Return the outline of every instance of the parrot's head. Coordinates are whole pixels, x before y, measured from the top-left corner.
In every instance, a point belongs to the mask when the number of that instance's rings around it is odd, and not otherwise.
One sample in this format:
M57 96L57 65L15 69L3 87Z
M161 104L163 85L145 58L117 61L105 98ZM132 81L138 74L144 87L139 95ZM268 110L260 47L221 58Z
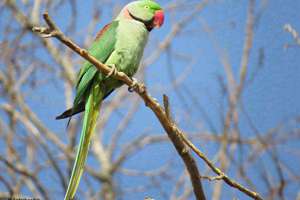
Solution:
M164 14L163 10L159 4L152 0L141 0L137 1L134 1L126 5L121 12L118 18L124 18L136 20L145 24L146 28L150 31L154 28L158 28L162 26L164 22Z

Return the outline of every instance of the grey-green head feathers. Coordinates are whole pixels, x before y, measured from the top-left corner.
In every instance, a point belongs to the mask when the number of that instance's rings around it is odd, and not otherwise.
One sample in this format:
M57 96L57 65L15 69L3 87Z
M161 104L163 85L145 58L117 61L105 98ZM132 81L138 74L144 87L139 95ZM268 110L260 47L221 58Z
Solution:
M128 19L132 19L144 23L147 28L150 32L154 27L159 27L163 24L164 20L164 14L162 9L160 5L154 1L150 0L141 0L139 1L134 1L125 6L117 18L117 20Z
M128 4L127 8L131 15L132 15L145 21L150 21L152 20L154 16L156 11L161 10L162 10L161 6L157 3L153 1L149 0L143 0L139 1L135 1L129 4Z

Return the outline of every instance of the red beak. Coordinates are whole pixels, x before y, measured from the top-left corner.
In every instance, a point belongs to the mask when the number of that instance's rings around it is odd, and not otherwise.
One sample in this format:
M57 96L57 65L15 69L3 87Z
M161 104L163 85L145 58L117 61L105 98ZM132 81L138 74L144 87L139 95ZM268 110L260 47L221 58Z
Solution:
M164 22L164 14L163 10L159 10L157 11L156 11L154 15L154 19L153 23L154 27L160 28L163 24Z

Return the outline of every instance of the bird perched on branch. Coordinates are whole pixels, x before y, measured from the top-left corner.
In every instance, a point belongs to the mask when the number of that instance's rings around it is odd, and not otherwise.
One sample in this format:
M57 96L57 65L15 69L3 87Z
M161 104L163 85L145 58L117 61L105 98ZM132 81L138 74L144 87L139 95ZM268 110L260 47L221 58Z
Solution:
M81 135L76 157L68 187L64 200L74 199L75 194L81 178L88 152L90 140L94 131L100 108L102 101L115 89L121 86L122 82L111 77L117 70L123 72L131 77L135 74L139 66L148 37L149 32L154 28L160 28L164 21L164 12L159 4L151 0L140 0L132 2L125 6L115 20L108 24L100 31L88 52L93 56L103 63L112 68L112 73L105 75L99 71L90 63L86 61L79 72L76 85L76 95L72 108L59 115L56 119L62 119L67 118L84 111L84 117Z

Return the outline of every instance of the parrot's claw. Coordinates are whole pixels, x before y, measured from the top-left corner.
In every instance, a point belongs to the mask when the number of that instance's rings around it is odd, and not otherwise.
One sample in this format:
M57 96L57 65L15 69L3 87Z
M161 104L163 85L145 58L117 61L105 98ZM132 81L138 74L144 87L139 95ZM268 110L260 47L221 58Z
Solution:
M132 92L138 87L138 83L137 79L133 78L131 78L132 80L132 84L128 87L128 91L131 92Z
M117 70L115 65L113 64L109 65L108 65L111 69L111 71L107 74L105 78L110 78L108 77L115 76L117 74Z

